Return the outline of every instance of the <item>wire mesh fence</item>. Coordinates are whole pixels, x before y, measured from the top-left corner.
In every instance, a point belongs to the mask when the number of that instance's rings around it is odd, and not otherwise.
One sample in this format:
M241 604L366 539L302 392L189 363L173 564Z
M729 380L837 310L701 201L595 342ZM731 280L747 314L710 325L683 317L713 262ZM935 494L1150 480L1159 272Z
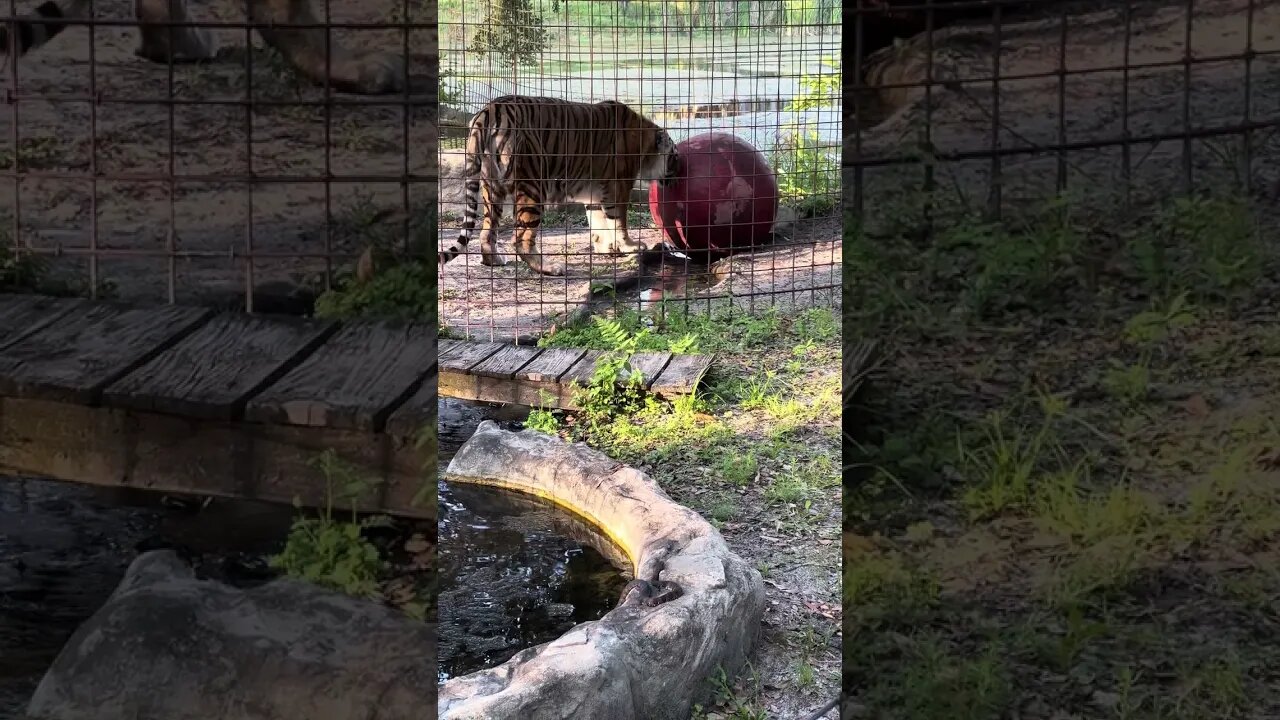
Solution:
M435 2L384 0L366 3L307 2L176 2L157 0L58 0L61 18L46 5L8 0L3 42L9 52L0 125L0 234L0 286L148 302L210 303L259 311L310 312L316 295L346 282L356 258L372 247L425 258L431 248L436 196L434 105L436 62Z
M1133 0L1111 3L1052 0L915 1L867 0L845 5L844 20L847 36L844 160L847 209L855 225L904 210L904 202L915 203L914 215L974 209L993 219L1052 197L1126 205L1178 193L1184 194L1229 186L1251 196L1274 186L1280 141L1280 44L1276 4L1254 0Z
M866 588L891 575L905 592L845 594L844 716L894 716L908 703L922 717L955 709L902 682L904 676L960 668L983 652L1000 677L970 705L1000 717L1035 708L1045 716L1095 713L1054 678L1089 666L1128 667L1152 654L1141 641L1122 641L1080 664L1022 658L1023 632L1064 611L1123 616L1166 591L1133 579L1177 572L1151 544L1133 551L1147 558L1119 573L1101 569L1114 546L1055 525L1064 543L1051 549L1030 540L1062 516L1046 499L1063 487L1075 508L1130 491L1146 506L1176 515L1202 482L1199 462L1149 462L1170 447L1247 447L1233 429L1263 421L1276 396L1262 380L1275 351L1268 342L1280 276L1280 3L1255 0L983 0L864 0L845 4L845 91L844 475L846 578ZM965 537L1001 537L996 564L957 558L948 531L929 535L957 517ZM1160 706L1164 680L1112 681L1112 688ZM971 576L976 567L998 567L999 579L936 583ZM922 541L881 543L909 523ZM924 624L956 630L942 650ZM1263 681L1244 680L1240 697L1266 696ZM1164 636L1169 648L1188 645L1190 632ZM1145 617L1113 634L1136 639ZM1183 409L1208 397L1213 410ZM918 589L943 587L944 602ZM1244 656L1253 650L1247 640L1230 649ZM1195 603L1212 606L1212 590Z
M471 118L495 98L514 96L592 103L617 101L666 130L682 158L678 179L667 188L637 177L623 156L641 151L624 143L596 166L631 188L625 211L612 211L593 195L548 198L541 210L536 257L554 275L536 271L513 251L527 219L509 194L493 234L485 233L485 198L477 203L478 220L462 253L439 268L441 325L457 335L489 340L528 339L592 313L709 312L801 305L834 306L838 301L840 169L840 5L833 0L751 1L722 0L597 2L573 0L441 0L441 145L440 248L453 247L467 218L467 139ZM561 158L605 157L601 137L616 134L612 119L579 127L546 129L539 136L546 152ZM545 163L534 156L524 162L525 181L578 181L561 176L572 162ZM510 132L532 129L513 126L550 116L544 110L508 118ZM503 256L486 262L481 249L487 241Z

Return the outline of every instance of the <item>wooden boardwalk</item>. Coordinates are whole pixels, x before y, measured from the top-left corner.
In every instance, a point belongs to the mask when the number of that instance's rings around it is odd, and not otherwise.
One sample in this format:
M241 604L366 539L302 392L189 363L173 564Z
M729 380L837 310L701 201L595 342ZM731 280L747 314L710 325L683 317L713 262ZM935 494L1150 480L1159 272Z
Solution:
M579 409L573 401L574 382L584 386L590 382L598 362L605 353L601 351L570 348L543 349L504 343L485 343L441 339L439 343L439 393L444 396L470 400L549 407L573 410ZM630 358L631 366L640 372L645 392L667 397L691 394L711 365L712 357L697 355L676 355L664 353L637 353Z
M289 317L257 316L181 306L137 308L110 302L0 294L0 473L43 476L86 483L258 499L324 506L326 487L312 461L328 448L381 484L362 505L366 509L427 518L436 517L435 504L417 497L424 483L435 484L436 334L433 324L346 323ZM423 427L433 429L426 444L416 442Z

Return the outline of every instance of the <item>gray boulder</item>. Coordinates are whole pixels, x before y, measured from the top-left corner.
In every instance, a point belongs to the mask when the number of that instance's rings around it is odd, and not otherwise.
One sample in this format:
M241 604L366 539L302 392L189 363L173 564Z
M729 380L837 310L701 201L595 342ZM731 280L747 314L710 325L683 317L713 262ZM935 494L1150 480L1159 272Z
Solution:
M27 708L28 720L421 720L434 717L437 678L435 628L410 619L389 608L301 582L281 579L246 591L199 578L169 550L140 555L104 606L75 632L40 683Z

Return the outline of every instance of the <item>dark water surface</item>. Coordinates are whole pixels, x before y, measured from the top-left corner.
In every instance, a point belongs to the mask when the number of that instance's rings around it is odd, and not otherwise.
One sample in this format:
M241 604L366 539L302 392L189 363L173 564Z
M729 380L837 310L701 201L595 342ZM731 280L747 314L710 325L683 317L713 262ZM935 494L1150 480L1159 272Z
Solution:
M629 576L618 568L627 562L622 552L592 526L552 503L524 494L441 480L439 487L440 506L439 547L441 577L439 586L440 680L500 664L520 650L553 640L576 624L600 618L612 608ZM492 409L441 399L440 467L442 472L455 451L485 416L504 425L524 417L528 409L510 408Z
M270 579L266 559L282 548L295 512L291 506L217 499L205 505L195 498L173 501L146 491L102 488L63 482L0 476L0 720L15 719L70 635L106 601L140 551L159 544L184 547L197 574L245 588ZM575 624L599 618L612 607L628 576L617 567L626 563L619 550L576 516L530 496L440 481L440 567L441 679L499 664L519 650L553 639ZM493 408L447 400L441 402L440 469L485 417L508 423L524 418L527 408Z

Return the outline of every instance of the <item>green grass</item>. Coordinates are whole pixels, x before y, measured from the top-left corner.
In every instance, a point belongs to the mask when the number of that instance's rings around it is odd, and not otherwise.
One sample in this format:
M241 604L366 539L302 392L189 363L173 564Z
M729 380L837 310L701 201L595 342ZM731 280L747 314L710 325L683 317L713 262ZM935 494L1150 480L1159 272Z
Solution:
M819 568L833 562L836 515L839 505L839 325L832 309L812 309L786 314L774 310L754 315L740 311L688 316L668 310L654 313L648 321L634 312L609 320L597 318L575 327L560 328L542 342L548 347L587 347L624 355L638 350L714 353L716 358L700 393L669 401L587 390L578 403L588 408L580 413L541 412L531 415L526 425L582 441L650 474L673 499L699 512L753 562L784 582L813 582L783 577L805 561ZM838 628L836 618L820 619L796 597L778 595L776 610L793 619L763 639L756 658L787 678L788 708L817 706L812 696L816 687L830 687L838 660L829 642L814 642L813 637L829 638ZM694 711L694 718L775 718L776 689L764 688L751 674L732 679L718 675L711 678L712 699ZM794 540L784 550L758 540L761 532ZM817 588L803 597L810 601L825 590ZM834 587L826 603L835 606Z
M577 327L564 327L541 341L542 347L580 347L612 351L619 350L619 338L625 338L631 351L663 351L677 353L717 353L726 356L720 367L730 369L711 378L709 392L664 403L650 398L636 403L628 413L599 413L604 421L591 425L581 422L566 432L625 460L657 462L687 451L688 446L704 446L704 459L713 461L729 484L743 485L754 479L762 462L760 450L741 445L735 434L746 421L770 441L763 454L787 455L797 450L788 439L813 427L832 426L839 413L839 378L831 374L815 376L809 370L814 364L792 366L787 362L800 347L813 361L834 367L836 344L834 314L828 310L808 310L790 319L773 312L758 316L738 314L705 316L666 314L667 322L647 327L639 314L629 311L609 322L598 318ZM801 474L770 486L776 502L801 503L811 483ZM752 370L761 364L750 355L765 352L772 357L769 381L762 384ZM837 468L826 468L834 478Z
M1280 581L1270 560L1280 548L1280 430L1272 419L1280 408L1279 343L1257 323L1254 307L1280 289L1280 262L1262 238L1266 209L1227 194L1177 198L1121 212L1065 198L994 221L981 219L945 193L933 197L933 226L922 218L922 199L906 197L865 217L846 236L846 335L884 338L889 359L861 402L845 411L862 419L847 439L845 609L847 622L846 685L872 718L1001 718L1031 706L1045 716L1160 719L1265 718L1280 712L1280 695L1270 669L1280 658L1272 629Z

